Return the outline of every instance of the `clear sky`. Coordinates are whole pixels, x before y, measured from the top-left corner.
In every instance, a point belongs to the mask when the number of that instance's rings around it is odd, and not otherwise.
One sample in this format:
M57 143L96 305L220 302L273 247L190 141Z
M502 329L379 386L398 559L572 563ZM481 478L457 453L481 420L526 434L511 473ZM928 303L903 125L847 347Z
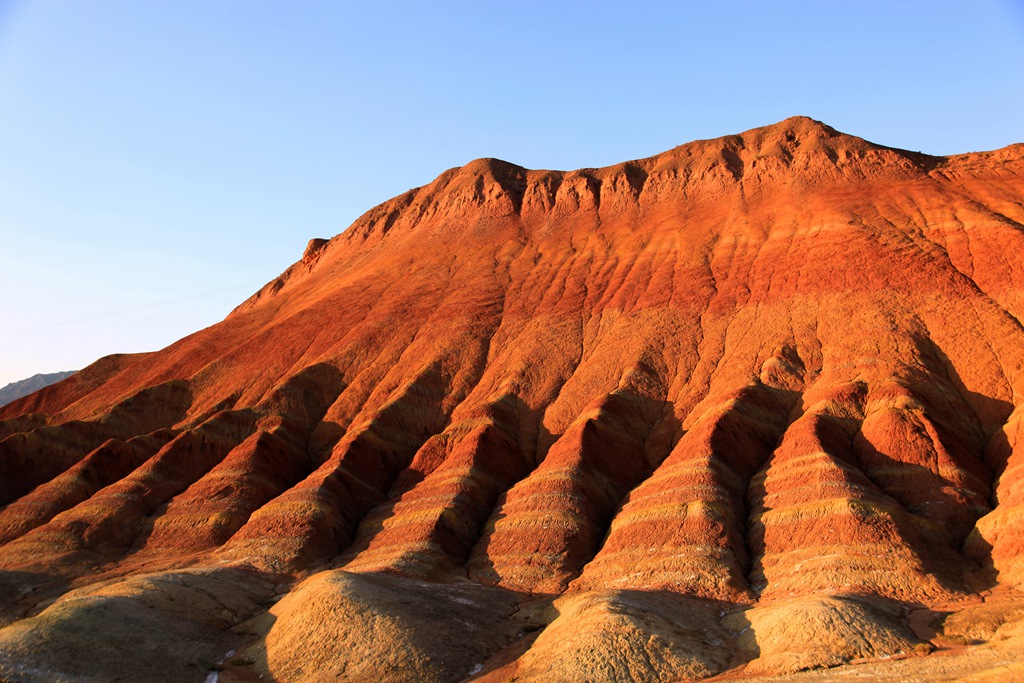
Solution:
M371 206L477 157L498 157L533 168L593 167L650 155L690 140L731 134L801 113L878 143L939 154L997 148L1024 140L1024 1L699 2L478 0L474 2L158 0L0 0L0 385L38 373L79 368L108 353L155 350L224 317L231 308L298 259L309 237L333 237Z

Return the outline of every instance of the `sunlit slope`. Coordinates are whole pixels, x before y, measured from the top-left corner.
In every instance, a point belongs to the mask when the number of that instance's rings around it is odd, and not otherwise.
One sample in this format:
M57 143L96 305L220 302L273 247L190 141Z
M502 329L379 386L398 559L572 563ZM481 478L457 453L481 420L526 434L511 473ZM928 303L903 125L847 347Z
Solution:
M711 676L754 658L758 675L927 650L930 637L908 623L909 610L968 604L981 593L1024 588L1024 175L1024 146L945 158L880 147L804 117L734 136L691 143L647 159L573 172L531 171L494 159L477 160L373 209L333 240L312 242L301 260L217 324L156 353L107 358L52 387L0 409L0 563L17 586L49 581L75 586L106 577L199 567L291 578L315 574L272 609L273 625L260 631L253 665L286 680L307 678L311 661L352 663L343 675L399 680L459 680L468 673L540 680L671 680ZM392 640L357 640L348 651L306 647L372 610L380 600ZM433 651L430 638L447 624L417 581L440 582L467 604L468 626L451 617L451 637L475 646ZM804 643L786 630L792 619L847 645ZM406 674L389 659L398 643L408 654Z

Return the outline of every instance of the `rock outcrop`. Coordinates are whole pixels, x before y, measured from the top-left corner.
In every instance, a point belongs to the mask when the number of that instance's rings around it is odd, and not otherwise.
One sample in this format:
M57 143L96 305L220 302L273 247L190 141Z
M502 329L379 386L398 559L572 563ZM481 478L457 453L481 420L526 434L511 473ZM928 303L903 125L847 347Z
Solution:
M310 241L302 259L215 325L155 353L105 358L62 382L0 408L0 626L0 678L110 678L119 662L68 660L57 644L121 636L110 620L124 619L174 646L137 645L183 676L222 669L221 680L252 680L253 671L282 680L675 681L729 675L760 677L862 661L879 672L935 671L942 656L958 674L978 675L1024 656L1024 560L1024 146L942 158L878 146L806 118L795 118L734 136L690 143L651 158L572 172L534 171L493 159L476 160L370 210L337 238ZM148 675L135 663L125 665L136 680Z

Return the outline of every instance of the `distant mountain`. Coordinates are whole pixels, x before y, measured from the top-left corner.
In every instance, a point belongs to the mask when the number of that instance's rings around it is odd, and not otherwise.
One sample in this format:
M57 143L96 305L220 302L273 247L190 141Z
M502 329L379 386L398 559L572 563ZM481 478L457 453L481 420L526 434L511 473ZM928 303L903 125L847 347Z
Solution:
M74 374L77 371L64 371L55 373L37 374L29 378L11 383L0 389L0 406L6 405L17 399L35 392L45 387L58 382Z

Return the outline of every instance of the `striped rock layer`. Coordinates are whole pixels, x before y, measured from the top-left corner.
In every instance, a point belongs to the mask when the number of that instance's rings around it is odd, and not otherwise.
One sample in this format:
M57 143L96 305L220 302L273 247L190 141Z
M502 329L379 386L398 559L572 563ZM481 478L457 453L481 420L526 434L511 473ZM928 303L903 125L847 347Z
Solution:
M313 240L302 259L219 322L156 353L106 357L71 378L0 409L0 569L82 584L99 577L194 566L242 567L292 577L323 571L447 582L565 604L558 617L522 653L505 658L540 680L555 674L541 663L584 661L617 629L626 635L656 628L630 610L668 620L685 600L745 611L801 599L800 610L867 609L865 599L906 606L941 605L998 587L1024 588L1024 146L940 158L878 146L804 117L738 135L690 143L651 158L574 172L534 171L493 159L477 160L374 208L333 240ZM681 656L679 646L648 669L612 662L607 670L655 680L713 675L729 665L728 658ZM274 629L285 629L299 596L363 583L328 580L291 594ZM284 679L302 677L289 668L270 631L267 670Z

